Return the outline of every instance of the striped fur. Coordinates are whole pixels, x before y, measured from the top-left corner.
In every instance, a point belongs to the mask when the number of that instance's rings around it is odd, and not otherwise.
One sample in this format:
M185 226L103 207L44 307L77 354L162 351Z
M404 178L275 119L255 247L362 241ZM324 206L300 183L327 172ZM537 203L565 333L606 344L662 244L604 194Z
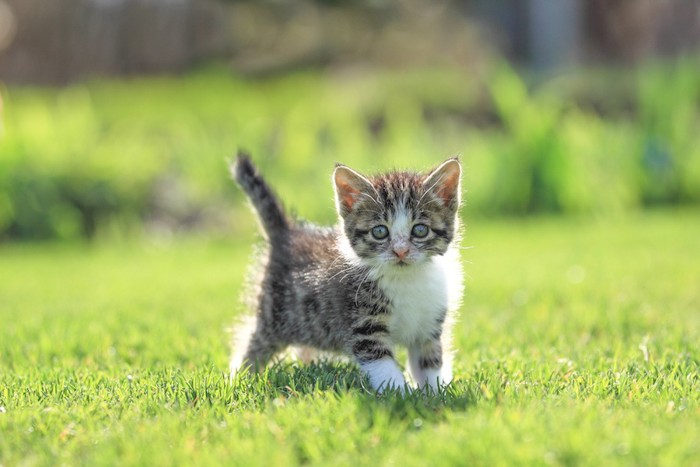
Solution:
M450 159L429 173L395 172L368 178L344 166L337 166L333 175L339 221L335 227L325 228L289 220L277 198L245 155L240 155L231 171L256 210L269 244L254 290L254 319L248 323L251 333L238 332L231 361L232 375L245 368L263 368L271 358L289 346L302 346L352 356L367 374L372 386L379 391L390 387L405 388L405 380L395 360L395 345L408 347L410 372L417 385L435 387L450 382L448 331L461 298L461 269L456 247L459 229L457 214L460 201L460 165L456 159ZM427 227L415 229L417 223Z
M239 185L245 192L253 204L264 231L273 246L275 244L273 239L283 239L287 236L289 228L289 222L283 208L281 203L269 187L253 165L248 155L243 152L239 152L236 162L231 167L231 172L234 178Z

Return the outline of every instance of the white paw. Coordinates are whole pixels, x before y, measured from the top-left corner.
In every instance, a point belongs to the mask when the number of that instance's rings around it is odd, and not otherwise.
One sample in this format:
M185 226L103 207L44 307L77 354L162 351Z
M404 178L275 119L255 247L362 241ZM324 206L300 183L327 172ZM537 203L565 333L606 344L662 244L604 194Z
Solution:
M449 384L452 380L452 368L449 360L440 368L421 368L419 362L419 352L414 349L409 349L409 354L408 365L413 382L420 388L430 388L436 391L439 387L443 387Z
M450 368L443 367L435 369L431 368L425 369L419 369L415 366L411 368L411 375L414 383L421 389L430 387L433 391L437 391L441 387L448 385L452 379L452 374Z
M371 386L381 394L384 390L392 388L404 391L407 389L404 377L396 362L391 357L385 357L378 360L361 364L361 369L368 375Z
M422 380L417 382L420 388L430 387L433 391L437 391L440 387L446 385L449 381L446 382L442 374L441 369L429 369L431 368L422 370Z

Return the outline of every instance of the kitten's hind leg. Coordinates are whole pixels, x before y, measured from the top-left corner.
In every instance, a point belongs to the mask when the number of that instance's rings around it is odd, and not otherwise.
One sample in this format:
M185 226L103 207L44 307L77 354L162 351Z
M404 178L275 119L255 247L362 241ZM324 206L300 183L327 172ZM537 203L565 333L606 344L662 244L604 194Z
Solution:
M262 333L257 325L257 317L252 316L246 318L234 327L233 346L233 350L232 357L230 361L230 376L233 377L240 372L250 369L257 371L262 370L273 356L279 351L279 345L272 339Z
M292 349L292 358L301 362L302 363L307 365L313 363L311 362L316 362L320 359L320 355L319 351L312 347L306 346L297 346Z

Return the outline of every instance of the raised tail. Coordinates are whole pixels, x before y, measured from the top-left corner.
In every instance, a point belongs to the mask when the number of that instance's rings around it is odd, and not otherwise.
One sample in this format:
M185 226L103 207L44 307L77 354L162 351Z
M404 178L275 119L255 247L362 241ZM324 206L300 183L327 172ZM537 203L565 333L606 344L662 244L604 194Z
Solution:
M264 180L245 152L239 151L235 162L231 164L230 169L233 177L249 198L257 213L265 233L268 239L282 238L286 236L290 227L290 223L278 198Z

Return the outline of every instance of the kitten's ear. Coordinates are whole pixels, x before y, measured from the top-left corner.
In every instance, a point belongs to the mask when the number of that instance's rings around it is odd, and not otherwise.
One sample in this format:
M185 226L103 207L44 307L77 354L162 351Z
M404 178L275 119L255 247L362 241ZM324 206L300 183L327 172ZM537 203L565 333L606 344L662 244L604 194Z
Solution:
M336 203L338 212L343 216L352 211L353 207L358 200L363 192L372 192L373 188L370 182L365 177L346 166L338 164L334 171L333 177L336 196Z
M459 206L460 196L461 164L456 157L447 160L427 175L423 183L426 188L436 194L443 202L447 206L455 209Z

